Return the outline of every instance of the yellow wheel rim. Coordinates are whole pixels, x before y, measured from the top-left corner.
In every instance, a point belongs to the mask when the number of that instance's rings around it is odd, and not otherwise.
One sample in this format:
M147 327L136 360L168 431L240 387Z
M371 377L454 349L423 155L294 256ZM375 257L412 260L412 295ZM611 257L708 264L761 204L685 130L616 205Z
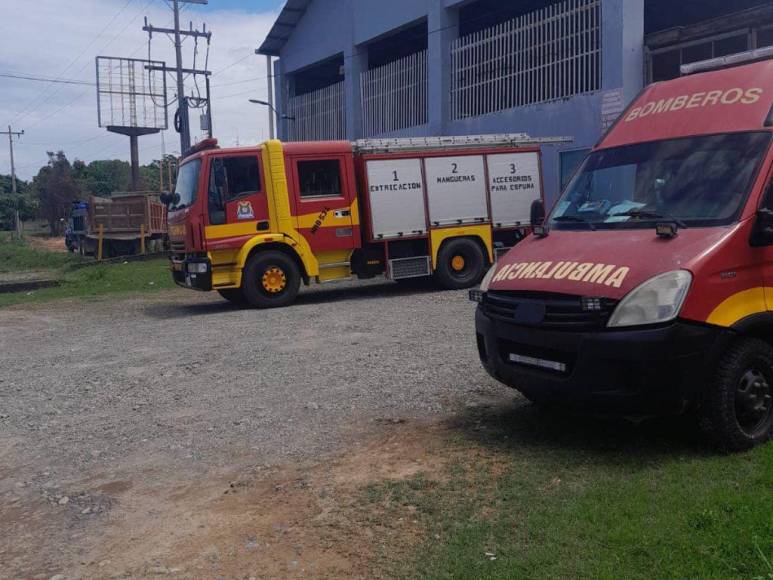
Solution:
M451 266L453 270L458 272L464 269L465 265L465 261L464 257L460 255L457 255L452 258L451 262Z
M264 290L269 293L277 293L282 291L286 287L287 281L285 273L279 267L271 267L265 271L262 277L262 285Z

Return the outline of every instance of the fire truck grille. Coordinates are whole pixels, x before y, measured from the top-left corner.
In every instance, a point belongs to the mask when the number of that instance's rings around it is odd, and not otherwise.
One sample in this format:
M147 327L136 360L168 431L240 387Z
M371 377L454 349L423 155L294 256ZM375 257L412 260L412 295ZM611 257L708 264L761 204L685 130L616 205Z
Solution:
M556 330L587 330L600 329L605 327L618 301L605 298L585 298L569 295L521 292L487 292L483 304L483 310L486 315L495 319L516 324Z
M431 271L430 260L430 256L417 256L419 257L401 258L389 260L389 266L390 278L395 280L425 276L430 275Z
M170 248L173 254L174 253L184 253L185 251L185 242L183 241L173 241L171 242L170 243Z

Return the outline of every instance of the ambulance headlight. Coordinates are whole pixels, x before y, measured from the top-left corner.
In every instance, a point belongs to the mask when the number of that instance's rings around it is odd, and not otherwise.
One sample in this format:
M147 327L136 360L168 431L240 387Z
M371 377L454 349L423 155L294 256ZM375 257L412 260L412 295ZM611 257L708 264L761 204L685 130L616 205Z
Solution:
M623 327L661 323L670 321L678 316L692 281L692 274L686 270L676 270L656 276L645 282L630 292L618 305L609 320L607 327Z
M497 265L495 263L488 271L483 278L480 285L480 291L484 293L488 291L491 281L497 269Z

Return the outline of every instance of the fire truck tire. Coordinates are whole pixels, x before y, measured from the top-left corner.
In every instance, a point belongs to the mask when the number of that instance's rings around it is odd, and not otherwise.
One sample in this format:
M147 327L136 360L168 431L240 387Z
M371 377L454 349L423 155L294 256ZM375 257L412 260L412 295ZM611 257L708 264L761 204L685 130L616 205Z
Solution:
M462 238L452 240L444 244L438 253L437 266L434 277L438 285L446 289L460 289L475 286L479 281L484 273L485 263L483 252L478 244L469 239Z
M287 306L295 300L300 287L301 277L298 265L291 257L280 251L267 251L253 255L249 260L244 270L242 285L242 291L248 304L257 308L270 308Z
M764 341L754 338L742 338L731 345L719 361L710 381L699 411L700 425L711 440L720 447L729 451L743 451L769 439L773 426L773 347Z
M244 294L240 288L236 288L234 289L227 289L217 290L218 294L223 298L228 301L236 305L243 305L247 303Z

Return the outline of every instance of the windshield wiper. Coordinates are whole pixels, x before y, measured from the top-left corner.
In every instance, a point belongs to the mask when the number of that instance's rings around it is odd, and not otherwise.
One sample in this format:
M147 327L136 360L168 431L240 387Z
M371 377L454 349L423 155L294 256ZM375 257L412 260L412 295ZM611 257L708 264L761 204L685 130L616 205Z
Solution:
M567 222L582 223L588 226L590 229L595 231L596 228L594 224L588 220L585 219L578 216L570 215L565 215L552 218L553 221L558 222Z
M663 214L656 212L645 210L633 209L625 212L612 214L612 217L628 217L644 219L666 219L676 224L683 229L688 229L688 227L683 220L669 214Z

